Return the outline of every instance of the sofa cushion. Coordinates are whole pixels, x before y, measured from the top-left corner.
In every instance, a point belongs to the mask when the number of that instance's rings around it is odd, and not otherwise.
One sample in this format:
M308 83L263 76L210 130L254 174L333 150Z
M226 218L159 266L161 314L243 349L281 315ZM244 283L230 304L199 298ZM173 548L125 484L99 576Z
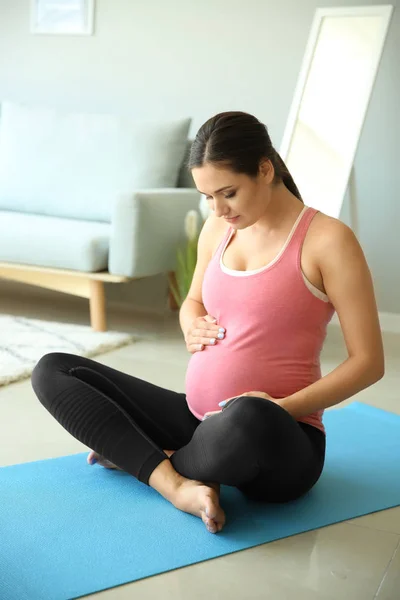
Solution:
M178 187L183 188L196 188L192 175L187 166L189 161L191 148L193 142L188 140L185 153L180 170L178 180Z
M186 149L190 119L159 122L136 121L130 117L102 114L77 114L5 102L2 106L0 122L0 209L63 217L110 222L113 202L118 193L131 193L144 188L176 187L180 169Z
M110 231L110 224L17 213L15 212L0 211L0 261L92 272L108 270L108 262Z

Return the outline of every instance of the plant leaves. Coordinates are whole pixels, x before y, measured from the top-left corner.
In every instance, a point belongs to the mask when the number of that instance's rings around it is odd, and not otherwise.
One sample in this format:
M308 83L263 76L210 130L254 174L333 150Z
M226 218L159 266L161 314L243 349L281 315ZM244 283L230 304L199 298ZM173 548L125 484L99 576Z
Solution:
M193 276L197 261L198 234L195 239L188 240L184 248L179 247L177 250L177 263L175 275L176 277L176 286L170 277L169 279L169 287L178 306L181 306L189 291L192 282Z

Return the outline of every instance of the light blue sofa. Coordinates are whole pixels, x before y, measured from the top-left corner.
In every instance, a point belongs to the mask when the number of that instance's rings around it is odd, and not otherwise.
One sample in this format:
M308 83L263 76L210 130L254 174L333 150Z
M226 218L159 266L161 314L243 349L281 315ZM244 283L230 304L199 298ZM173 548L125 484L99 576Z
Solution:
M176 248L184 239L184 219L189 210L198 210L200 197L185 166L187 156L190 119L152 122L137 121L127 116L67 113L56 110L3 102L0 115L0 277L22 281L90 298L91 323L95 330L106 330L104 291L104 282L122 282L175 270Z

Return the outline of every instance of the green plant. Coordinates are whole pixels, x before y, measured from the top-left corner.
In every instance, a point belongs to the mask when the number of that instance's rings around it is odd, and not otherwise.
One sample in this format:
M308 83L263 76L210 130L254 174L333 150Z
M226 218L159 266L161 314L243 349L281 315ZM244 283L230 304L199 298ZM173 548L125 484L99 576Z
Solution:
M193 210L187 213L185 220L185 231L187 240L185 246L177 248L177 264L175 273L175 277L169 277L169 286L176 303L180 308L187 295L192 281L197 259L197 246L199 234L199 214Z

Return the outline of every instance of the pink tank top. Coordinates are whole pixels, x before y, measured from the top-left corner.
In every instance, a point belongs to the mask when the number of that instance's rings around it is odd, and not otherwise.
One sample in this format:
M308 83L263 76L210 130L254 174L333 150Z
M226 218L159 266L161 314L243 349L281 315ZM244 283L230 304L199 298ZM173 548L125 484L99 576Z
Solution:
M335 311L327 297L306 280L301 269L301 251L304 239L312 219L318 211L305 206L282 249L271 263L255 271L232 271L223 266L223 254L232 236L233 230L229 230L211 260L204 275L202 291L203 302L208 314L215 317L219 325L226 329L225 339L218 341L215 346L206 346L203 351L194 353L191 357L186 375L186 396L189 409L200 421L206 412L220 410L218 403L225 399L251 391L262 391L277 399L285 397L305 388L321 378L320 355L327 331L327 326ZM322 421L323 410L297 419L325 431Z

